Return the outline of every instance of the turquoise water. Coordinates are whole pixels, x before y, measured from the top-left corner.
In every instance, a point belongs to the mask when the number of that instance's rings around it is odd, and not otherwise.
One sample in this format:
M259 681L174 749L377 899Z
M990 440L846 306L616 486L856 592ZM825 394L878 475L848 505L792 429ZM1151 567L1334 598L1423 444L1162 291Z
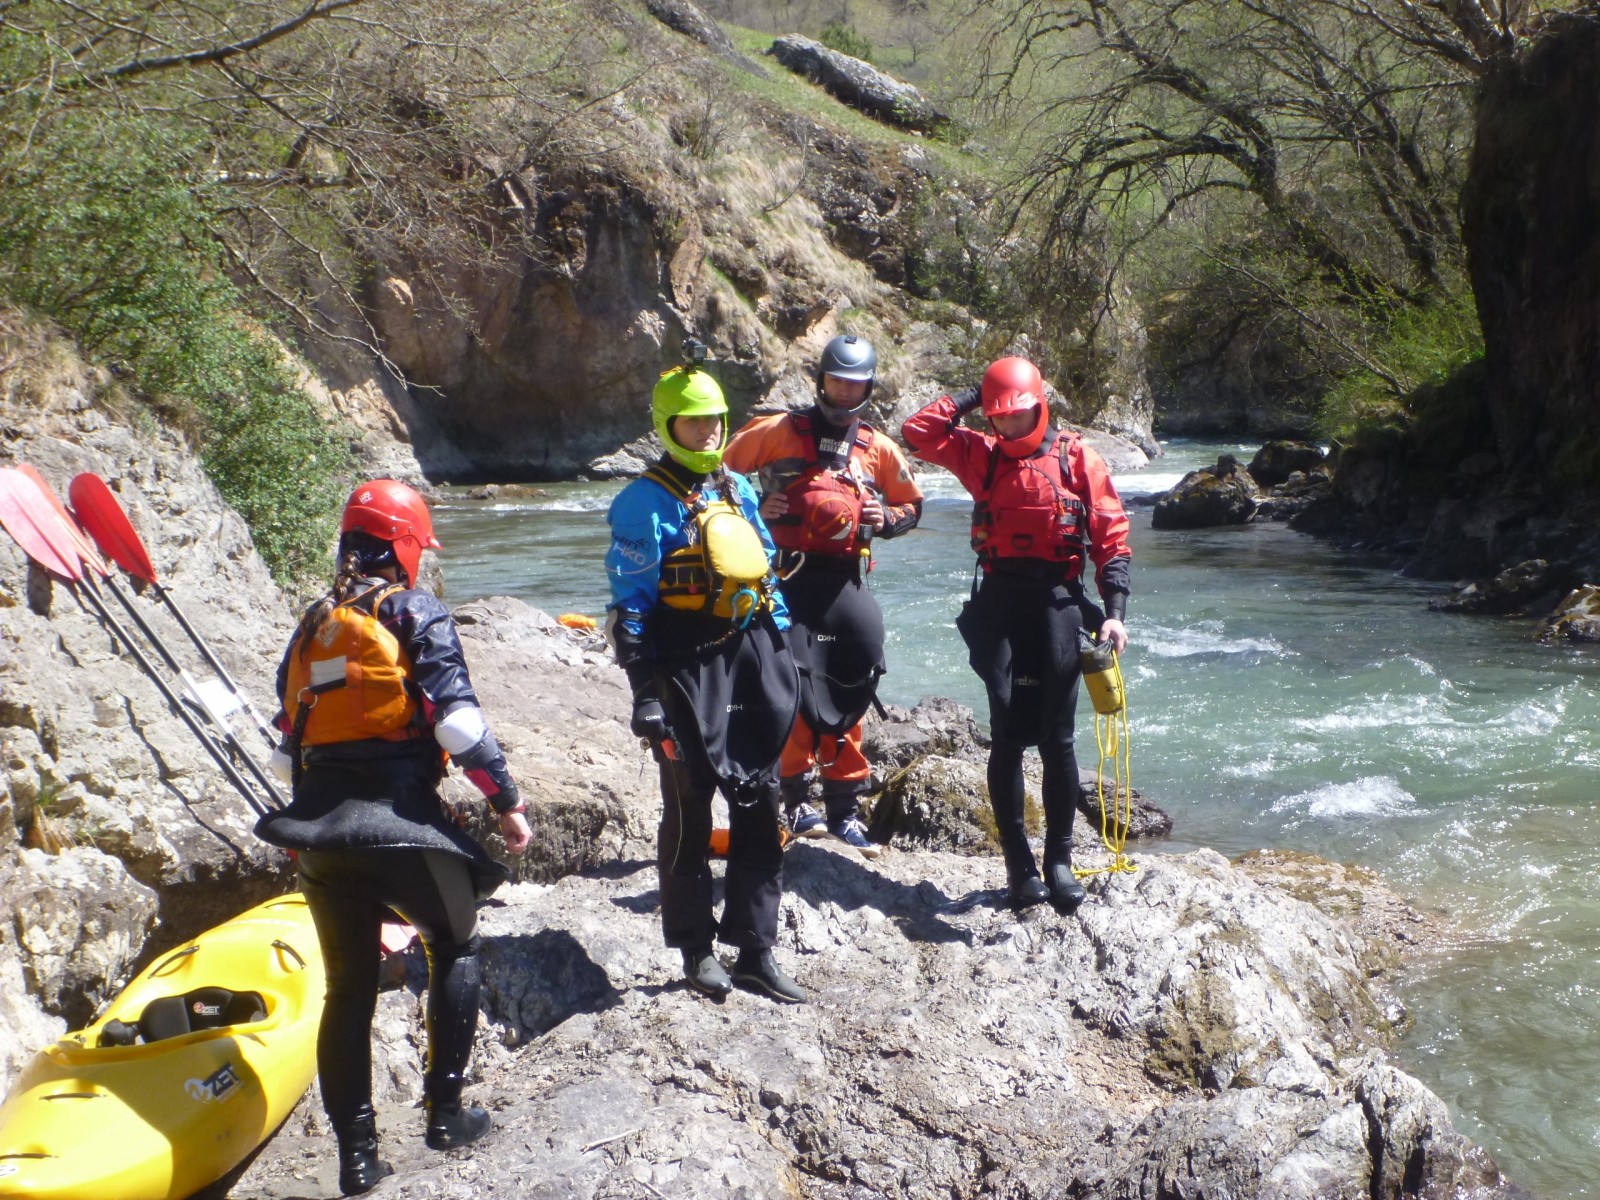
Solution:
M1427 613L1425 603L1440 587L1403 579L1380 565L1276 525L1189 532L1153 532L1147 507L1133 509L1134 588L1126 659L1136 786L1174 817L1173 850L1204 844L1230 855L1267 845L1370 866L1416 903L1449 914L1463 932L1407 972L1400 990L1416 1021L1399 1057L1446 1100L1462 1131L1487 1147L1514 1180L1543 1200L1600 1195L1600 900L1594 887L1600 855L1600 655L1535 645L1529 623ZM548 486L543 496L504 503L448 501L435 510L452 603L485 594L513 594L551 612L604 610L604 511L618 484ZM964 494L948 475L928 473L924 527L880 548L873 579L891 631L883 698L906 705L929 693L953 696L983 712L982 695L950 621L972 580ZM1231 451L1247 459L1254 447L1179 442L1147 471L1117 478L1125 497L1162 491L1188 469Z

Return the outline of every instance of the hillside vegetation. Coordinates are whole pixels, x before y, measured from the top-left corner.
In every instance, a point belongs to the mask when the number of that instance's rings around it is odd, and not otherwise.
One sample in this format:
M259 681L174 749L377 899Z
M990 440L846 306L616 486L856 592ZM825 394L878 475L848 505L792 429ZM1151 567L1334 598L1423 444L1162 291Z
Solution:
M191 431L218 485L249 519L272 569L285 581L319 572L338 492L353 468L349 436L306 391L286 343L322 361L345 350L365 355L393 382L408 376L374 323L373 282L399 262L474 339L481 319L458 276L573 268L538 181L557 177L570 192L609 178L642 190L666 250L681 253L690 215L705 219L707 281L684 320L711 320L746 348L750 386L766 387L807 325L822 280L856 276L842 291L871 327L896 331L931 303L974 332L972 358L1000 351L1021 333L1068 391L1105 392L1103 359L1148 326L1145 360L1160 405L1174 423L1292 425L1346 438L1365 425L1407 423L1412 392L1482 353L1455 202L1465 168L1475 81L1563 5L1467 6L1380 0L1006 0L976 6L918 0L709 0L746 61L723 58L659 25L636 0L218 0L32 1L0 4L0 297L60 326L117 373L127 396ZM891 131L759 57L774 33L809 33L917 83L957 119L938 140ZM862 234L828 208L847 175L880 188L893 215Z

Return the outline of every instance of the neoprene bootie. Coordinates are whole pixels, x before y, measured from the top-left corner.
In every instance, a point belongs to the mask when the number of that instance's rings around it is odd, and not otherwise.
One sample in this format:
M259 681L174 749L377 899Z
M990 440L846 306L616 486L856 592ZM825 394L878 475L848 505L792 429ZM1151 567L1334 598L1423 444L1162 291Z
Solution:
M393 1174L392 1166L378 1158L375 1112L369 1104L361 1106L351 1120L335 1127L339 1156L339 1188L342 1195L357 1195L369 1191L383 1178Z
M492 1123L489 1113L481 1107L463 1105L460 1098L464 1080L458 1073L425 1080L425 1107L427 1115L425 1142L430 1149L442 1151L469 1144L489 1133Z
M1069 862L1053 864L1047 868L1049 898L1054 906L1064 914L1071 914L1082 904L1086 897L1086 891L1075 875Z
M686 948L682 950L685 979L692 988L714 998L719 999L729 994L733 987L733 982L716 956L712 947L708 945L702 947Z
M786 1003L804 1003L807 999L807 993L776 964L771 949L741 949L732 978L754 990L760 990L773 998Z
M1051 898L1051 891L1037 875L1030 874L1022 876L1015 876L1010 879L1008 890L1008 899L1013 910L1018 911L1037 905Z

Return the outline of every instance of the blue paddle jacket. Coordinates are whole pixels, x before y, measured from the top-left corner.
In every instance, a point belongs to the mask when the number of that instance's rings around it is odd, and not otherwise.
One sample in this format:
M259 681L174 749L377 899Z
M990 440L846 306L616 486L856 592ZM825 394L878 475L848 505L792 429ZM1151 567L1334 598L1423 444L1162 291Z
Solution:
M645 642L647 617L657 605L662 558L688 544L687 529L694 523L687 506L660 484L645 478L635 479L615 497L607 513L612 537L605 559L611 594L608 612L620 639L641 645ZM758 532L770 562L777 551L759 511L759 500L751 484L742 476L730 473L736 495L732 499ZM720 490L710 478L690 473L670 460L664 460L668 470L688 487L703 489L708 499L722 499ZM788 628L790 620L780 592L773 592L771 612L780 631Z

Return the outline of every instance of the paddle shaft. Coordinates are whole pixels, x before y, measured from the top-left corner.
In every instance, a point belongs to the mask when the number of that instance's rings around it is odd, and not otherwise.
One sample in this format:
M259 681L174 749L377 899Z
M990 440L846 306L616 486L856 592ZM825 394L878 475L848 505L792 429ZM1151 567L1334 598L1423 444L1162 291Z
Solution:
M51 493L29 474L15 469L0 470L0 524L18 541L29 558L61 577L80 606L93 609L103 625L119 640L216 762L229 781L258 815L265 815L267 808L237 771L229 757L202 726L104 604L93 585L80 588L77 584L88 581L77 563L81 555L74 543L72 523L51 504ZM163 653L167 652L129 605L130 614ZM106 569L90 555L82 556L99 570ZM267 794L277 800L276 790L268 786Z
M210 667L245 708L270 749L277 749L278 738L268 722L261 715L247 695L237 684L223 665L197 631L192 626L167 587L159 582L153 582L152 586Z
M264 817L269 810L238 771L230 758L156 669L119 621L112 615L92 588L80 588L68 582L69 589L81 604L86 596L102 622L122 644L144 673L156 686L170 706L187 725L234 787L257 814Z
M194 696L226 745L241 760L272 802L272 807L282 807L286 802L276 783L244 748L221 716L210 709L198 685L150 627L125 591L124 591L109 574L104 577L104 582L143 635Z

